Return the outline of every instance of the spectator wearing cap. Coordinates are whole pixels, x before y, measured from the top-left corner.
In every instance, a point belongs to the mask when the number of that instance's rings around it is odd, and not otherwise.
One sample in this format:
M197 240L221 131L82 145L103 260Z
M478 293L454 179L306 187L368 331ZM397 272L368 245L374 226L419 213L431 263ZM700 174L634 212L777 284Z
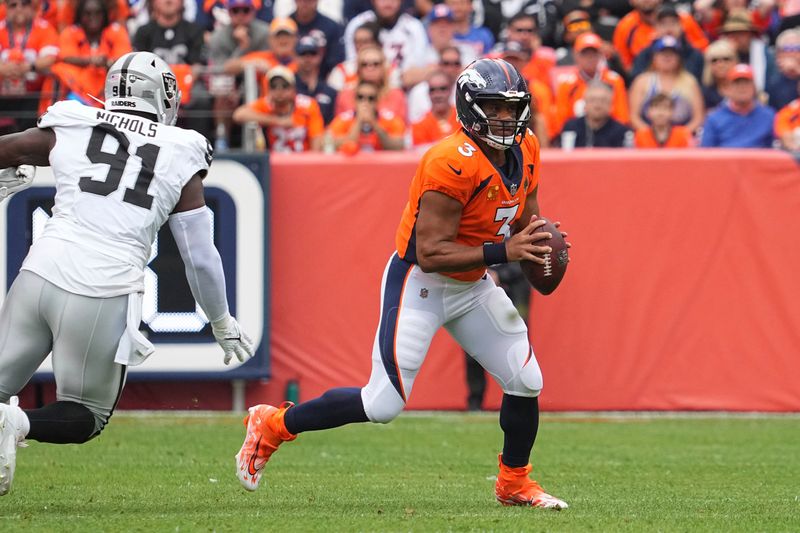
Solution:
M625 125L615 120L611 116L613 93L612 89L605 83L599 80L592 80L584 93L585 107L585 115L570 119L564 126L560 136L555 141L564 149L577 148L605 147L614 148L627 147L632 146L633 132Z
M321 64L323 59L322 47L313 34L299 38L296 50L297 59L296 86L298 94L306 95L315 99L321 111L326 127L333 118L337 92L325 83L321 74Z
M774 123L774 135L779 141L782 148L795 152L800 152L800 98L798 98L788 104L779 111L776 115ZM800 91L800 82L798 82L798 91Z
M243 57L241 61L254 63L259 72L267 71L278 65L287 66L293 73L297 68L295 49L298 41L298 32L296 23L289 17L279 17L272 20L269 26L269 50L252 52ZM262 78L262 94L268 93L267 79Z
M323 56L320 71L323 77L327 76L334 67L345 59L343 35L345 27L318 11L318 0L295 0L296 10L289 16L296 22L298 29L298 35L302 37L308 35L314 36L323 47Z
M727 83L727 74L737 63L737 56L733 45L729 40L721 39L710 44L705 53L705 63L702 81L702 89L705 107L708 113L722 102L723 98L724 87Z
M237 107L233 115L233 120L238 123L255 122L263 128L267 142L268 149L272 152L297 152L321 150L324 131L323 119L317 101L309 96L297 94L294 73L287 67L279 65L269 70L266 76L269 92L254 102Z
M630 89L630 115L631 123L635 129L648 127L647 110L653 97L660 93L667 93L673 100L673 124L687 126L692 133L703 123L705 110L699 82L681 65L681 43L673 37L667 36L657 39L653 44L653 58L649 70L641 74L634 79Z
M445 137L459 130L460 126L457 118L455 106L450 100L450 95L452 91L452 87L449 76L441 71L434 71L428 78L427 83L430 105L430 111L419 121L412 124L412 145L415 147L428 146Z
M702 136L701 147L756 148L768 148L772 146L775 112L770 108L761 104L757 97L757 90L754 80L753 68L746 64L738 64L728 72L728 84L725 89L726 98L717 110L709 114L706 119Z
M378 105L380 88L374 83L366 80L360 80L355 89L355 105L353 109L342 112L335 117L328 129L337 150L352 154L359 151L399 150L404 149L405 125L404 120L387 109L381 110Z
M720 30L721 38L728 40L733 44L737 53L738 63L749 64L753 71L755 84L759 92L764 91L768 80L776 69L774 56L764 41L758 38L758 31L752 23L749 12L745 9L734 9L729 12Z
M356 54L353 36L356 28L369 21L376 21L380 27L379 39L390 67L398 69L401 74L412 67L425 67L425 49L427 45L427 37L425 29L420 20L402 11L402 0L372 0L372 10L364 12L354 17L346 26L344 38L346 59L355 58Z
M530 62L531 51L521 43L516 41L499 42L488 57L495 57L502 58L516 68L525 77L532 100L531 128L538 137L543 148L549 147L549 140L559 132L555 110L553 95L549 85L535 78L526 78L524 72L524 67Z
M558 131L570 118L583 116L585 109L584 95L589 84L593 81L601 81L610 87L612 92L612 101L611 116L620 123L626 124L629 120L628 97L623 78L615 72L607 68L603 63L603 56L601 52L603 41L599 36L593 33L584 33L577 37L574 47L574 54L577 71L559 76L556 82L556 92L555 96L556 116Z
M524 48L530 50L530 59L520 72L527 80L536 79L550 86L550 76L551 70L556 63L556 54L553 49L542 45L537 18L525 12L521 12L510 18L506 30L506 42L516 41L522 44Z
M782 108L798 97L797 89L800 78L800 27L783 31L776 39L776 62L777 68L768 81L767 90L769 97L769 105L776 110Z
M665 93L659 93L653 97L647 110L647 116L649 123L648 127L637 129L635 133L635 147L640 148L686 148L692 145L692 132L684 126L680 126L672 124L672 117L674 109L673 99Z
M657 36L655 25L658 12L663 0L629 0L634 10L621 19L614 32L613 43L619 55L623 65L629 72L632 68L635 57L643 50L648 47ZM705 50L709 42L699 25L689 13L679 12L678 14L685 37L692 46L700 50Z
M231 17L229 0L196 0L198 4L198 9L195 21L199 24L208 32L214 32L220 27L228 25L231 21ZM254 18L259 20L268 24L274 17L272 0L252 0L251 4L254 10ZM145 2L148 0L140 0Z
M681 44L680 53L684 68L692 74L701 83L704 61L702 52L692 46L685 37L678 12L672 4L661 6L657 13L655 28L657 37L673 37ZM649 68L654 52L652 43L635 57L631 74L634 78Z
M495 40L493 35L490 30L482 26L476 26L472 24L473 8L472 0L444 0L445 4L450 8L455 28L455 32L454 39L459 42L465 43L473 48L476 55L480 57L488 53L494 45Z
M575 64L573 52L575 41L580 34L589 33L594 33L591 22L590 14L587 11L576 9L567 13L562 20L563 30L561 34L561 45L556 51L557 60L556 64L560 66L567 66Z
M212 66L221 66L225 73L233 75L241 74L244 67L242 58L250 53L268 49L269 45L269 24L256 18L256 11L253 0L227 0L227 9L230 19L229 23L218 27L211 35L209 39L209 61Z
M460 55L465 65L480 57L475 54L474 48L462 42L455 40L455 25L452 12L446 4L437 4L432 8L427 17L426 29L429 43L425 50L424 66L408 68L402 74L402 85L407 88L412 88L419 83L424 82L431 73L438 70L441 52L445 47L456 46L460 49Z
M461 55L463 48L454 45L450 45L443 48L440 52L438 67L434 72L441 72L447 76L450 89L449 96L449 101L451 105L455 105L455 83L463 68L466 64L462 59ZM420 121L431 108L431 101L429 97L428 81L423 81L412 88L408 93L407 99L408 107L408 123L414 123Z
M761 0L752 3L753 9L746 9L750 2L746 0L695 0L692 5L695 17L706 34L712 41L718 39L721 35L723 25L732 10L745 10L752 26L760 35L766 32L770 27L772 15L776 4L774 0Z

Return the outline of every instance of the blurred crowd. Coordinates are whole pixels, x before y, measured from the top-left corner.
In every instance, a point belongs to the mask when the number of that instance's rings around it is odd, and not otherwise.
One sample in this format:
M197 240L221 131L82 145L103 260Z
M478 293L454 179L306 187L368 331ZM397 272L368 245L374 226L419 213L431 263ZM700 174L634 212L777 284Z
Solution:
M454 92L456 77L467 64L479 57L505 58L526 77L535 106L530 126L545 147L775 147L800 152L800 0L442 0L7 0L0 5L0 134L26 129L54 100L75 99L89 105L101 106L106 68L130 50L151 50L172 66L183 94L179 125L201 131L219 150L242 147L250 125L255 149L278 152L402 150L429 145L457 129Z

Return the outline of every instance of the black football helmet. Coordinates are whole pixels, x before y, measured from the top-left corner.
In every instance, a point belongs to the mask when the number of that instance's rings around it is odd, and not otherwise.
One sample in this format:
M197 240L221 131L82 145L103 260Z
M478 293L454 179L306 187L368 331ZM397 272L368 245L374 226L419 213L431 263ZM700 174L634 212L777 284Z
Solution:
M469 134L482 140L495 149L504 150L520 143L525 136L531 114L530 104L531 97L524 79L516 68L502 59L479 59L467 66L456 80L456 105L457 117L462 126ZM514 120L504 120L493 118L488 118L482 106L491 99L515 104Z

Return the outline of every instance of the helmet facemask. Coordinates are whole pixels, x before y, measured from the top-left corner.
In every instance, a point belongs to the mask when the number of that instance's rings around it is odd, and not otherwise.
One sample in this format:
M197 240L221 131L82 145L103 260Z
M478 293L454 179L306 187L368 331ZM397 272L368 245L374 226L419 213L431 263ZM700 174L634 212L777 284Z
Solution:
M528 128L531 115L530 104L530 94L518 91L507 91L492 95L478 95L470 105L477 119L468 131L485 142L491 147L500 150L505 150L513 146L520 144ZM485 110L492 101L501 104L511 104L513 119L492 118Z

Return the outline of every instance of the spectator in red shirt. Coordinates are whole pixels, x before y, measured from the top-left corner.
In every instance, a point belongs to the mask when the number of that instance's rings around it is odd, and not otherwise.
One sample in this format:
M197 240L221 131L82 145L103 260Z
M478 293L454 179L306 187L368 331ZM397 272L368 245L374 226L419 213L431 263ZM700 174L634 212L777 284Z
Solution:
M458 130L460 126L456 116L455 106L450 103L450 94L452 87L449 77L443 71L434 71L428 78L428 88L431 110L419 121L412 125L412 144L416 147L429 145Z

